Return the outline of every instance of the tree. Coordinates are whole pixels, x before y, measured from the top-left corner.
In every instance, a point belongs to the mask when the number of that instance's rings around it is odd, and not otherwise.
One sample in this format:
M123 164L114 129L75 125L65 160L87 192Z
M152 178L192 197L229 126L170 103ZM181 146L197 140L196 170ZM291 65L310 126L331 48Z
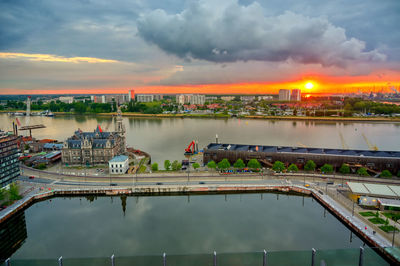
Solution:
M177 169L176 170L178 171L182 169L182 163L178 163L177 165Z
M249 168L253 169L257 169L261 168L261 164L259 163L257 159L250 159L247 165Z
M380 175L380 177L387 178L393 177L392 176L392 175L390 171L388 170L383 170Z
M333 171L333 166L329 164L324 164L321 168L321 172L324 173L332 173Z
M169 171L170 170L171 164L169 160L165 160L164 162L164 166L165 170Z
M5 190L0 188L0 201L4 200L5 199L6 191Z
M275 161L272 167L273 170L279 172L280 172L284 171L286 167L285 166L283 162L279 161Z
M22 196L20 196L19 192L19 188L17 184L16 183L12 183L10 186L8 193L9 193L9 198L11 201L18 200L22 198Z
M357 174L363 176L369 176L369 175L366 168L362 167L357 170Z
M193 168L196 169L198 169L200 166L200 164L196 162L196 163L193 164Z
M151 166L152 171L155 171L153 172L158 171L158 164L157 163L153 163Z
M230 162L229 163L228 159L224 158L226 159L224 159L218 163L218 168L222 170L227 169L230 167L231 167Z
M298 169L297 165L293 164L292 164L288 167L288 171L293 172L297 172L298 170Z
M245 167L246 166L243 161L242 159L238 159L234 164L233 166L236 168L240 169Z
M177 160L174 160L172 164L172 170L175 171L179 170L178 165L179 164Z
M215 169L217 166L215 162L214 161L210 161L209 163L208 161L207 167L211 169Z
M350 172L350 168L348 164L342 164L342 165L339 170L340 173L345 174L349 174Z
M316 163L315 165L314 161L311 160L307 161L307 162L304 167L304 170L309 171L315 171L316 167Z
M46 169L46 167L47 167L45 163L40 163L35 167L40 170Z

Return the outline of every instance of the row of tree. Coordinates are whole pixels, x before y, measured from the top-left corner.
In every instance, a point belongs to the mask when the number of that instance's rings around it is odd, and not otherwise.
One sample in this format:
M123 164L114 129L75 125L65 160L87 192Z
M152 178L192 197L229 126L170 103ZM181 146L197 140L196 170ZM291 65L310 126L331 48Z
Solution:
M213 161L208 162L207 167L212 169L216 169L217 168L220 170L225 170L231 167L231 165L228 159L224 158L226 159L221 160L218 164ZM252 159L247 163L247 167L251 169L257 169L261 168L261 165L258 160L254 159ZM242 159L238 159L233 165L233 167L238 169L242 169L246 167L246 165Z

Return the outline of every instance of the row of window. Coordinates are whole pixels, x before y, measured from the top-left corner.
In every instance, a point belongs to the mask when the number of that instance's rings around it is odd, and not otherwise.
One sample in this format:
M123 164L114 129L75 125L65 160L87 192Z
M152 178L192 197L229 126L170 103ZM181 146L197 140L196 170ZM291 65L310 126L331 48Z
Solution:
M119 170L119 171L121 174L123 170L122 169L115 169L111 169L111 172L114 173L118 173L118 171Z
M117 169L118 165L117 164L113 165L115 164L111 164L111 167L114 168L114 165ZM119 164L119 167L122 168L122 164Z

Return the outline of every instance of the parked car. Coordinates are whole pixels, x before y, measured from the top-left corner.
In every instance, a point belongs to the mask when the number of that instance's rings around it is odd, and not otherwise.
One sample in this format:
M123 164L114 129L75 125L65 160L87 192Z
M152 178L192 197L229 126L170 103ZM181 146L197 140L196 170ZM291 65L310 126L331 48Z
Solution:
M36 177L32 176L29 176L29 179L34 179Z

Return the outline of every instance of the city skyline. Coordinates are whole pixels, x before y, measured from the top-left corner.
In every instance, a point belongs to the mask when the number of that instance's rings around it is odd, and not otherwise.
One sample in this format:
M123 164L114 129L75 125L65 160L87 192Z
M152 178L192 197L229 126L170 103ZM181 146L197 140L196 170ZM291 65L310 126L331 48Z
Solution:
M399 18L400 4L396 1L381 3L374 1L338 1L329 4L310 1L270 1L266 2L226 0L216 3L212 1L171 1L167 3L134 1L126 2L121 0L111 3L72 1L57 3L46 1L35 3L4 2L0 4L2 11L0 31L5 38L0 45L0 94L79 94L124 93L133 88L136 93L277 94L280 89L300 89L305 93L390 92L391 87L400 88L400 35L396 29L396 22ZM313 88L306 89L305 84L310 82L314 84Z

